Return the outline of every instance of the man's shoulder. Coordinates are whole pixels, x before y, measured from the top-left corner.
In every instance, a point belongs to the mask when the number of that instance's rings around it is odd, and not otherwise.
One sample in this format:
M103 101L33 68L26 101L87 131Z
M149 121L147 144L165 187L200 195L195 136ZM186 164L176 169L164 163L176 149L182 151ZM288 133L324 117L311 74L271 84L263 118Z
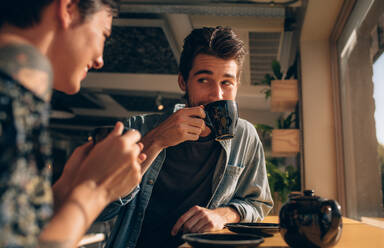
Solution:
M242 131L252 131L252 130L256 131L255 126L250 122L244 119L240 118L239 117L237 127Z
M236 131L237 135L234 137L240 137L243 139L254 139L259 140L259 137L255 127L252 123L244 119L240 118L239 117Z

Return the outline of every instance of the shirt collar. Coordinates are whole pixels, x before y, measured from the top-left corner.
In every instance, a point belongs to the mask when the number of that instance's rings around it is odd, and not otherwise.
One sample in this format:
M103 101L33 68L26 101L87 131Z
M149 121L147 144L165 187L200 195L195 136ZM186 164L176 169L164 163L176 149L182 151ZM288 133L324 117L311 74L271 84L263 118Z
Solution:
M177 103L179 104L175 104L173 111L173 113L178 111L178 110L182 109L186 107L186 104L185 104Z

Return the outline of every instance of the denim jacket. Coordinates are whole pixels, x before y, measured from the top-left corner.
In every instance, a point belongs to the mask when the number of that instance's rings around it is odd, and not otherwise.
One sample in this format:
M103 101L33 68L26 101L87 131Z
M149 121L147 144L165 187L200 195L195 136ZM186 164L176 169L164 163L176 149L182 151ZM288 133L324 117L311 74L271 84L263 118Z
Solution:
M261 221L268 213L272 209L273 203L268 182L263 148L254 126L246 120L239 119L234 138L230 140L219 141L223 149L216 165L212 183L212 190L213 194L206 207L210 209L229 206L237 210L240 216L241 222L254 222ZM119 248L134 247L139 236L146 208L149 202L154 184L165 160L166 154L165 148L154 161L144 176L140 186L140 191L134 199L125 206L120 206L117 204L112 204L104 210L99 219L108 219L113 217L118 213L118 217L113 228L110 238L107 243L107 247ZM168 117L172 113L161 115L148 115L131 117L124 123L130 128L138 129L143 135L157 126ZM183 105L176 105L175 111L183 107Z

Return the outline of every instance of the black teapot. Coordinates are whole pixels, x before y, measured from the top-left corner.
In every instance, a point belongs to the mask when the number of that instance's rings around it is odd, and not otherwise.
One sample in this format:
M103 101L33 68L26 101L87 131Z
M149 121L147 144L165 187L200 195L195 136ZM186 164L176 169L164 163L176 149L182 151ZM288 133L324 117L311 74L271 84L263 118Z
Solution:
M284 204L279 213L280 231L281 235L290 247L298 247L302 248L307 247L330 247L335 245L341 237L342 229L342 216L339 204L336 201L323 199L318 196L315 196L313 190L305 190L303 194L299 192L289 195L289 199L287 203Z

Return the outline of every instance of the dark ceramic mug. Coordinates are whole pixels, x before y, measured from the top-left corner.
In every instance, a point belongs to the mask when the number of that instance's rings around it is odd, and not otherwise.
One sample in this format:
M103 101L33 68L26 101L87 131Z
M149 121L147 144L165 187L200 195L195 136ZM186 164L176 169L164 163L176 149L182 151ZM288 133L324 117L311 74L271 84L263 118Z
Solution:
M91 135L93 143L94 144L95 144L101 141L108 136L108 134L116 127L114 126L100 126L102 127L98 127L93 130ZM124 127L123 134L127 132L131 128Z
M222 100L218 101L212 102L204 106L204 108L206 115L205 121L206 125L210 128L214 135L215 140L219 141L233 138L236 128L239 116L238 115L238 106L236 102L232 100Z

